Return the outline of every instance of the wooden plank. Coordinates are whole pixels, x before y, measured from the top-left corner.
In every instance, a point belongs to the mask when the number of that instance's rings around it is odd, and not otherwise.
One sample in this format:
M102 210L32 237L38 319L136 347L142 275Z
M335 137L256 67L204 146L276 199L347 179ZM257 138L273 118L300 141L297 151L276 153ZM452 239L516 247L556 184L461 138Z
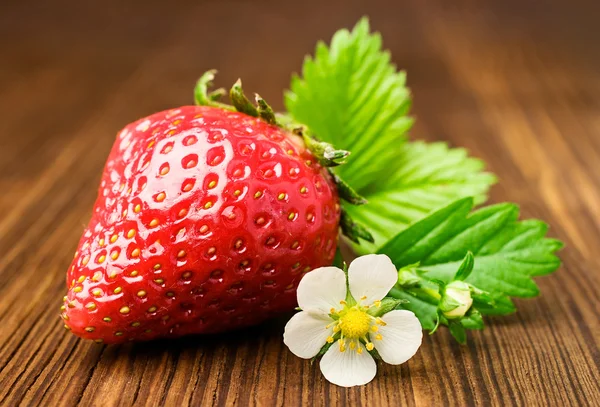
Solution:
M143 7L117 1L94 5L59 1L50 3L6 2L0 15L0 112L0 188L0 375L0 405L346 405L592 405L600 403L600 305L600 263L596 255L600 240L600 28L593 17L600 9L594 2L571 5L553 1L543 8L522 2L416 1L400 4L391 1L351 2L311 0L300 4L280 2L184 2L174 5L156 1L145 2ZM512 201L521 204L523 217L539 217L551 224L551 235L565 240L564 265L555 275L538 279L543 297L516 302L520 312L509 317L488 319L486 331L472 334L467 346L456 345L445 329L428 337L415 357L400 367L380 366L377 378L367 386L345 390L326 383L315 365L294 357L280 340L286 316L260 326L225 335L106 347L81 341L63 330L57 315L64 289L64 273L81 232L89 217L103 163L118 129L128 122L160 109L190 103L193 82L204 69L218 67L223 85L243 76L247 90L258 91L281 110L280 93L318 38L328 38L339 26L350 26L366 11L383 35L396 63L408 71L417 122L412 138L446 141L484 159L502 181L492 191L491 202Z

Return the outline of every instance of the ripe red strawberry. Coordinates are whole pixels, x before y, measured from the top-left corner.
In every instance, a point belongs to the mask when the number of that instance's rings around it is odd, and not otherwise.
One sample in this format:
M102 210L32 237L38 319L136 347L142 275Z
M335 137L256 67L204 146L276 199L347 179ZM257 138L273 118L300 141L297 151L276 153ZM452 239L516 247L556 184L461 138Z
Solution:
M67 328L83 338L110 343L198 333L217 332L257 323L279 312L292 309L296 305L295 289L303 273L320 266L331 264L336 250L340 211L336 186L328 173L305 147L302 138L246 114L213 107L188 106L155 114L127 126L119 133L106 164L92 218L82 237L67 276L68 294L65 298L62 315Z

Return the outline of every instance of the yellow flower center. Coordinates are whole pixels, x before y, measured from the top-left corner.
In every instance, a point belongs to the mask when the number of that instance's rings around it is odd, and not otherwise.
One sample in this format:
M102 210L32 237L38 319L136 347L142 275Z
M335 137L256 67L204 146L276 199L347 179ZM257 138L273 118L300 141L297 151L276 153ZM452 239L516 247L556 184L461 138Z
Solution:
M359 354L363 353L363 344L367 351L372 351L375 347L369 338L369 332L376 333L375 339L379 341L383 339L378 327L387 325L380 317L374 317L368 314L367 310L372 307L381 307L381 301L376 301L370 305L360 305L367 298L362 296L357 304L350 306L343 300L339 303L344 307L339 311L334 308L330 310L331 315L335 317L333 322L326 326L327 330L333 325L333 336L329 336L326 341L331 344L336 340L334 336L338 337L337 342L339 346L340 352L345 352L348 348L353 351Z
M364 310L357 308L349 308L339 320L339 326L344 337L351 339L365 338L371 326L371 318Z

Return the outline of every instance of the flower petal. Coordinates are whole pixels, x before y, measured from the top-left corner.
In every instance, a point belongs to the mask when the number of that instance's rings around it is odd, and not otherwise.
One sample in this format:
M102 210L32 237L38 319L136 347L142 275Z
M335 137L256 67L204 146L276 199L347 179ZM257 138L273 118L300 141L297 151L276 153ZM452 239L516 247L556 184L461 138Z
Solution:
M397 270L387 255L380 255L370 254L355 259L350 265L348 270L349 288L352 295L358 302L361 297L366 297L362 304L370 305L375 301L380 300L385 297L396 283L398 278Z
M347 349L343 352L340 352L340 346L339 341L330 347L321 360L320 367L324 377L332 383L344 387L360 386L368 383L374 378L377 371L377 367L373 358L362 343L357 344L364 350L360 354L354 350Z
M335 267L322 267L313 270L306 274L300 282L297 291L297 298L299 306L304 310L319 310L329 315L331 308L340 309L340 301L346 299L346 279L343 271Z
M333 331L333 327L327 328L325 327L333 321L328 316L321 314L303 311L294 315L286 325L283 336L284 342L288 347L292 353L301 358L308 359L317 355L321 348L325 345L327 337L331 336Z
M376 373L376 364L372 357L361 342L358 346L362 348L362 353L360 354L354 350L347 349L343 352L340 352L339 341L331 346L320 361L320 367L323 374L328 381L339 386L348 387L366 384L372 380Z
M394 310L384 315L380 318L387 324L384 326L380 326L378 333L370 332L370 338L381 357L387 364L397 365L405 362L413 356L421 345L422 339L422 328L420 323L415 314L410 311L404 310ZM381 340L376 339L377 334L381 334Z

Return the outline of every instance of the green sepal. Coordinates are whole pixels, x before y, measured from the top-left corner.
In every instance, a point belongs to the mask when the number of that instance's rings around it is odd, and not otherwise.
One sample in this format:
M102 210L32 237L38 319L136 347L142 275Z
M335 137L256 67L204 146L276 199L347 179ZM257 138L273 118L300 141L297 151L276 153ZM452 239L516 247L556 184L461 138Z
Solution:
M442 313L446 313L455 309L462 305L461 303L448 296L444 295L443 295L441 300L439 304L438 303L438 308Z
M495 306L495 299L490 293L480 290L474 286L470 286L471 296L475 305L491 307Z
M374 348L370 351L367 350L371 355L374 359L378 360L382 360L382 359L376 348Z
M480 330L484 328L484 322L481 314L476 308L471 308L467 314L460 321L461 324L465 329Z
M269 124L273 125L277 125L276 117L274 112L270 105L258 94L255 94L255 100L258 107L258 111L259 117Z
M428 279L428 281L438 286L439 290L443 290L445 288L446 284L444 281L437 279L435 279L431 278L433 279Z
M362 196L355 191L352 187L331 170L329 172L333 179L337 187L339 197L344 200L353 205L363 205L368 203L367 199Z
M322 356L328 351L330 347L334 345L339 338L340 337L340 333L338 332L333 336L334 340L331 344L327 342L313 358L311 358L311 363L314 363L318 358Z
M347 306L350 307L351 307L357 304L358 303L351 293L348 286L348 281L347 284L347 294L345 300Z
M381 305L378 307L372 306L367 310L367 314L368 314L374 317L380 317L389 312L398 308L402 304L408 302L407 300L398 299L391 297L386 297L381 300Z
M336 149L330 144L325 142L317 141L311 138L303 138L307 146L316 156L322 166L329 167L334 167L346 163L346 158L350 155L350 151Z
M454 280L464 281L468 277L472 271L474 266L474 257L472 252L468 251L463 260L453 279Z
M209 105L214 101L209 98L208 93L208 88L210 87L217 71L213 69L205 72L198 80L194 89L194 100L196 105L203 106Z
M333 167L341 165L345 163L347 158L350 154L350 152L346 150L340 150L336 149L329 143L318 140L309 130L306 126L293 124L288 125L288 130L294 134L302 138L307 148L315 157L319 163L321 165L325 167Z
M432 329L430 330L429 335L431 335L435 333L440 325L441 320L441 316L438 309L438 311L436 313L436 318L435 323Z
M359 238L367 241L373 243L374 241L373 237L369 231L361 225L353 221L344 208L342 208L340 218L340 225L343 234L351 240L356 243L360 243Z
M201 106L211 106L233 111L236 110L232 106L218 102L219 98L225 94L225 90L221 88L209 93L208 89L212 86L215 75L217 71L213 69L205 72L198 80L194 89L194 96L195 104Z
M461 323L453 321L449 323L449 329L452 336L461 344L465 344L467 340L466 332L465 329Z
M357 302L355 298L354 298L352 294L349 286L348 267L347 263L344 261L342 261L342 269L344 273L345 277L346 292L346 296L344 300L346 304L345 305L349 307L351 307L357 304ZM335 315L330 314L330 316L334 318L335 319L339 319L339 314L333 314Z
M257 109L246 97L242 88L242 83L240 78L234 84L231 89L229 95L232 103L237 111L244 113L253 117L258 117L259 113Z
M224 88L219 88L209 93L208 96L209 99L214 102L217 102L228 93L227 92Z

